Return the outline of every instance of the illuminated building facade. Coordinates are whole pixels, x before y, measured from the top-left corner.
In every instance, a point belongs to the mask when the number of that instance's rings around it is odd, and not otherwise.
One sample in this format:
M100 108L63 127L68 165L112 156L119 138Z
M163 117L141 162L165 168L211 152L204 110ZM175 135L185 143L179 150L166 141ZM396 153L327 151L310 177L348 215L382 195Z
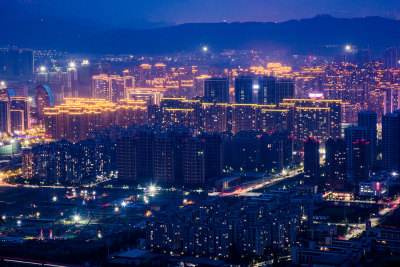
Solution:
M86 181L90 181L94 179L99 175L108 175L117 168L116 161L116 143L108 139L93 139L78 142L74 144L64 140L59 142L54 142L42 145L36 145L31 148L23 150L22 157L22 176L26 179L36 178L47 182L54 183L58 182L63 183L75 183L79 184Z
M202 103L202 130L207 133L220 132L224 132L228 130L228 121L229 105L224 103Z
M256 130L257 109L255 104L232 104L232 132L234 133L238 133L241 131L247 131Z
M296 140L302 140L306 139L310 136L313 136L320 140L325 141L330 138L339 138L341 135L341 100L310 99L284 99L281 107L292 104L294 108L294 134Z
M104 99L115 103L121 100L126 99L126 91L128 88L132 88L134 78L131 76L124 76L122 77L118 75L110 75L103 74L97 75L92 77L92 86L93 98L98 99Z
M118 104L113 103L105 100L98 99L66 98L65 104L49 108L44 109L46 135L53 139L66 139L75 142L81 140L85 140L90 132L107 128L113 126L129 126L135 124L141 125L147 122L147 112L146 103L141 101L122 101Z

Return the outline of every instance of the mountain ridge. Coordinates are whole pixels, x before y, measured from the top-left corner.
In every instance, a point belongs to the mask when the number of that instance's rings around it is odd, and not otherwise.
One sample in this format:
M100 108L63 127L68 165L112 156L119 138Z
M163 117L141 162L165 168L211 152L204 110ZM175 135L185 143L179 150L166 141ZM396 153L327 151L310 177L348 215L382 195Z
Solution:
M55 49L81 53L138 54L164 54L178 52L200 52L203 45L207 45L211 51L220 51L226 49L261 49L265 51L285 51L298 54L311 54L332 55L342 52L343 46L349 43L363 49L369 48L373 53L381 53L385 47L400 46L400 21L381 17L349 18L337 18L327 15L321 15L311 18L281 22L249 22L189 23L158 28L137 29L116 27L78 19L70 20L8 8L0 5L0 45L15 45L20 47L36 49Z

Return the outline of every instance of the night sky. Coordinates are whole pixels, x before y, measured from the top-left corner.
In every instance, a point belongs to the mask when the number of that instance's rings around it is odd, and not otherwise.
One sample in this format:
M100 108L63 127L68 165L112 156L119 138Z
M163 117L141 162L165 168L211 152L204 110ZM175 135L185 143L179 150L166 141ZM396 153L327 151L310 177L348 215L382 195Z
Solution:
M379 16L400 19L400 0L394 0L0 0L0 3L26 8L33 12L40 12L44 14L70 18L84 18L112 25L122 25L131 21L138 20L160 21L175 24L191 22L219 22L225 20L229 22L236 21L285 21L291 19L309 18L319 14L328 14L338 17L352 17Z

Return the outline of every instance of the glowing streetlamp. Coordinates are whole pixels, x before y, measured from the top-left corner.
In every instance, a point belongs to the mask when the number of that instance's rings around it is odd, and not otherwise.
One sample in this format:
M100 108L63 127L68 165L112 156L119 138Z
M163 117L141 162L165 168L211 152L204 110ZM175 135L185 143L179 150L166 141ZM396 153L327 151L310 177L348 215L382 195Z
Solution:
M80 220L80 216L78 215L74 215L73 219L77 224Z
M40 69L40 71L41 73L46 72L46 67L45 66L41 66Z
M208 47L207 46L203 46L202 50L204 51L202 52L207 52L208 51Z
M75 68L76 67L76 63L72 61L72 62L69 63L69 67L71 68Z
M148 189L150 191L148 192L152 194L156 191L156 187L155 186L151 184Z

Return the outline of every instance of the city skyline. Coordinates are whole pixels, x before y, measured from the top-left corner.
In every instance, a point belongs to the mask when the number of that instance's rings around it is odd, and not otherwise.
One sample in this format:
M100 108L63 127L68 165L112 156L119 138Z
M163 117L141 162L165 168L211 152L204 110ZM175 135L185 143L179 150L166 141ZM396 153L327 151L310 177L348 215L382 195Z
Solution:
M400 262L400 69L400 2L365 0L303 0L170 0L129 1L125 0L10 0L0 2L0 158L0 266L156 266L213 266L217 267L302 266L318 267L395 266Z

